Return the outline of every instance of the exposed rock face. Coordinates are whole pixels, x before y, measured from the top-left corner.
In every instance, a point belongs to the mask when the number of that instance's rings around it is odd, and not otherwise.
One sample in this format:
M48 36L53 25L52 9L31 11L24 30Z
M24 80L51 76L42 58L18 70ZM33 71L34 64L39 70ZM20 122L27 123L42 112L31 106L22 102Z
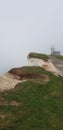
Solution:
M26 71L27 68L25 67L26 68L22 67L20 68L16 68L12 69L7 73L4 75L0 76L0 91L10 90L11 89L15 88L15 87L17 84L31 79L32 80L36 80L34 79L41 80L46 83L47 82L50 80L48 75L37 73L36 74L33 70L34 67L31 67L33 72L27 71L29 70Z
M59 75L63 77L63 60L61 60L53 56L49 56L49 57L51 61L57 69L59 71Z
M29 66L39 66L50 72L51 72L57 76L60 75L62 76L62 74L60 70L60 69L57 68L51 60L51 59L47 61L46 61L39 59L33 58L29 58L28 60Z
M17 83L24 82L20 80L19 81L18 77L15 76L9 73L5 73L7 74L0 76L0 91L8 90L13 89L16 85Z
M15 88L16 85L21 82L25 81L29 79L41 79L45 82L48 82L49 81L49 77L47 75L35 73L29 73L31 72L27 70L27 72L24 68L24 67L20 68L16 68L12 69L7 73L1 76L0 77L0 91L9 90ZM28 67L34 66L32 67L37 66L38 66L43 68L48 71L51 72L57 76L63 76L63 61L51 56L48 57L50 58L46 61L42 60L43 59L33 58L29 58L28 60L28 64L29 66Z
M44 65L45 61L41 59L35 58L28 58L28 65L31 66L38 66L42 67Z
M0 90L1 92L7 90L9 90L15 88L15 86L19 83L23 82L30 79L42 79L43 82L48 82L49 81L49 77L47 75L38 73L32 73L27 71L27 73L24 68L25 67L20 67L22 68L16 68L12 69L7 73L1 76L0 77ZM33 67L32 68L33 70Z

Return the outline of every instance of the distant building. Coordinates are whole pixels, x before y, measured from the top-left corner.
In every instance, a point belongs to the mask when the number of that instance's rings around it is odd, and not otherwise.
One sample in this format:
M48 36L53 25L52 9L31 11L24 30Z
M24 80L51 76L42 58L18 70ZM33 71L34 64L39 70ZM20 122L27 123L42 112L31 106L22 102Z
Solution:
M60 51L56 51L54 47L52 47L51 50L51 55L61 55Z

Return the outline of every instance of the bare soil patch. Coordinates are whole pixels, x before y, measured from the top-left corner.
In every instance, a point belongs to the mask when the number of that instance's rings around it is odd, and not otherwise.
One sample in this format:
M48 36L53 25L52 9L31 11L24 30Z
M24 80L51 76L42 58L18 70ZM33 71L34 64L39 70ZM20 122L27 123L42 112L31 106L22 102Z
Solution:
M15 75L17 78L18 76L20 80L34 79L41 79L45 82L48 82L49 81L49 77L47 75L43 74L36 73L26 72L21 69L23 68L15 68L11 70L10 69L9 73Z
M6 105L19 106L21 105L21 102L12 101L8 101L3 99L0 99L0 107L2 105L6 106Z

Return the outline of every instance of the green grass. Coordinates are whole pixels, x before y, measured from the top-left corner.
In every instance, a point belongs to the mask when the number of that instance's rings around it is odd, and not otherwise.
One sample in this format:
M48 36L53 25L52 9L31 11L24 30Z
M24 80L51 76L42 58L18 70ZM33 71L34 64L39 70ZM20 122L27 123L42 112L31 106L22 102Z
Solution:
M63 56L59 55L55 57L59 59L62 60L63 60Z
M31 80L21 83L19 83L17 88L7 92L1 93L0 94L0 99L3 98L5 100L10 101L8 102L13 101L20 102L21 104L20 106L4 105L0 105L0 130L63 130L63 78L61 77L57 77L41 68L42 67L33 67L29 68L24 67L24 68L26 71L30 71L34 73L40 73L45 74L49 76L50 80L48 83L44 83L40 80L42 79L32 80ZM40 82L40 84L38 83L36 82ZM3 117L1 116L2 114L3 116Z
M59 60L63 60L63 55L50 55L53 56L59 59Z
M29 52L28 58L35 58L42 59L47 61L49 59L48 55L39 53L35 53L31 52L30 54Z

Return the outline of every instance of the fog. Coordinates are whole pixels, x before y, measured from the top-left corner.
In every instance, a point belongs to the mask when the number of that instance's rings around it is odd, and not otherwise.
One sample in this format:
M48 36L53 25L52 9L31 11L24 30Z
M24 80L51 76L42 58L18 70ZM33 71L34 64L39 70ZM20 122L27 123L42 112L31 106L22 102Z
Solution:
M60 50L63 55L63 0L24 0L0 0L0 74L2 74L14 67L18 67L23 66L28 64L27 61L27 56L29 52L36 52L49 54L50 53L50 49L52 45L58 50Z

